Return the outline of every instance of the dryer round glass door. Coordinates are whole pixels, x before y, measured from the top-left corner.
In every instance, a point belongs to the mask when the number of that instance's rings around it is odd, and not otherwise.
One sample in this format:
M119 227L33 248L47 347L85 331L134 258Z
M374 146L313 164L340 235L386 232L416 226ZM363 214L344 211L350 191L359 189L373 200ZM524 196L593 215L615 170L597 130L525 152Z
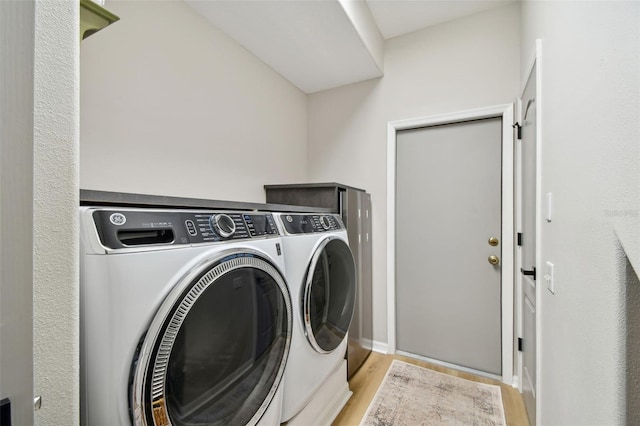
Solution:
M320 353L329 353L336 349L344 339L350 324L354 311L357 280L356 275L356 269L352 253L348 246L343 240L329 237L322 242L312 257L305 281L305 290L303 296L303 315L306 335L313 348Z
M135 425L204 425L255 424L266 410L280 383L289 349L291 332L291 308L287 287L280 273L271 263L255 254L243 252L208 262L182 279L166 299L142 341L132 366L131 413Z

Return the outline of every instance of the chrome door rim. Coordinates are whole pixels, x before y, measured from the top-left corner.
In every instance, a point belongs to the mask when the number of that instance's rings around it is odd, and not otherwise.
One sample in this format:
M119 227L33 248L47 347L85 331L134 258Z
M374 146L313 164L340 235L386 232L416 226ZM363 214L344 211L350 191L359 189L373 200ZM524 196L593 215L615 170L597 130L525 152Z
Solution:
M304 287L302 313L305 334L313 349L322 354L327 354L331 353L336 349L326 350L320 346L315 338L314 332L311 323L310 315L309 314L311 306L311 289L313 282L313 272L324 251L326 246L333 240L339 240L347 246L349 253L351 253L347 243L335 236L330 236L326 238L318 245L308 266L306 276L304 282ZM351 317L348 323L350 323L353 317L354 307L351 310ZM355 269L355 262L351 254L351 261ZM357 277L354 283L354 285L357 285Z
M164 426L171 425L164 396L167 367L173 344L180 328L191 308L206 289L223 275L234 270L245 268L256 268L268 274L277 284L284 298L287 316L287 336L285 342L284 354L273 384L261 406L251 419L247 425L255 425L260 419L269 406L282 378L290 347L292 326L291 303L288 288L279 269L257 252L249 249L238 249L219 252L217 256L202 261L181 278L164 300L144 336L133 378L131 401L133 421L136 426L145 426L149 425ZM151 393L151 408L147 406L145 395L149 391L146 385L150 370L152 370ZM151 358L159 338L162 338L158 352L153 361L153 368L150 367ZM153 413L154 420L150 423L146 419L147 408ZM161 337L161 332L172 311L173 313ZM188 293L182 296L190 286ZM174 310L177 303L178 307Z

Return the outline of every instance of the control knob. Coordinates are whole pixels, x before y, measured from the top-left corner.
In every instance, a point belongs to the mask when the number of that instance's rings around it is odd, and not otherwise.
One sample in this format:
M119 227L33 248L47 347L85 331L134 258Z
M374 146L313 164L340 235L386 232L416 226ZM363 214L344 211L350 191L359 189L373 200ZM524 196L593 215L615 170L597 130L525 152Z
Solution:
M320 219L320 223L321 225L324 230L328 230L331 228L331 224L329 218L329 216L322 216Z
M213 231L221 237L224 238L228 238L232 236L236 230L236 225L233 219L229 215L225 214L216 214L211 216L210 221L210 225Z

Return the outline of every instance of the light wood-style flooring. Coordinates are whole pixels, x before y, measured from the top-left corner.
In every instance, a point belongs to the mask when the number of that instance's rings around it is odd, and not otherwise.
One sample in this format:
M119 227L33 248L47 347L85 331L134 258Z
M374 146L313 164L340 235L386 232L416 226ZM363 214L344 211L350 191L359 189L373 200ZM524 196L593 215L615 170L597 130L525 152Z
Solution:
M331 426L357 426L360 422L384 377L393 359L397 359L409 363L432 369L436 371L479 382L500 385L507 424L509 426L529 426L522 396L516 389L494 380L476 376L471 374L443 367L400 355L386 355L373 352L366 361L349 381L349 386L353 394Z

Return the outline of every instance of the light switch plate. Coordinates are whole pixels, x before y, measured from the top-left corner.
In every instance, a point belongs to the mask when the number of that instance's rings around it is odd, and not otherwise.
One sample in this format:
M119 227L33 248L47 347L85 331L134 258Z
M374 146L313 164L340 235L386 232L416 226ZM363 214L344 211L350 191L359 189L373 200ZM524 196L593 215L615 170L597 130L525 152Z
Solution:
M546 260L546 264L544 278L546 282L547 289L553 294L555 294L554 270L554 264Z
M551 222L553 220L552 219L553 197L551 192L550 192L546 194L546 205L545 218L547 222Z

